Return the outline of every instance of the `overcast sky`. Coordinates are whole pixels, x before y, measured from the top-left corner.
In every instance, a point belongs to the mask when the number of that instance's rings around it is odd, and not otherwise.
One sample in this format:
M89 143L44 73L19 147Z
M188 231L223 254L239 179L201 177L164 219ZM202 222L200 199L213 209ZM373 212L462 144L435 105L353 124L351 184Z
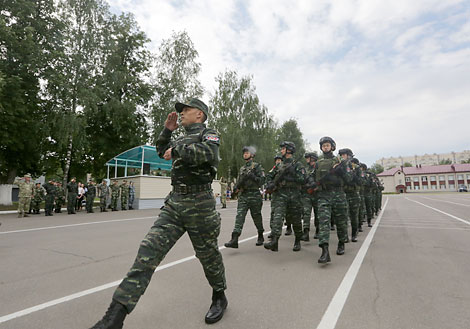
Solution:
M214 77L227 69L252 76L261 101L280 123L291 118L297 119L301 129L312 150L318 150L318 139L327 134L335 139L339 148L350 147L361 161L371 164L382 157L470 150L470 1L446 0L391 0L324 1L318 0L292 1L259 0L243 1L221 0L170 1L150 0L108 0L113 12L132 12L143 30L152 41L150 49L156 52L162 40L170 37L173 31L187 31L195 45L202 65L201 80L207 91L204 101L215 88Z

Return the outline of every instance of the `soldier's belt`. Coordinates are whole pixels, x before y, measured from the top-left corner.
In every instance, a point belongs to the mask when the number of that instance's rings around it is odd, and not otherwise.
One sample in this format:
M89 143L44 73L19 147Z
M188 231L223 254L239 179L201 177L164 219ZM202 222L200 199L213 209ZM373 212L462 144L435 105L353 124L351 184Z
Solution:
M208 184L198 185L173 185L173 192L180 194L189 194L212 190L211 189L211 185L209 182Z

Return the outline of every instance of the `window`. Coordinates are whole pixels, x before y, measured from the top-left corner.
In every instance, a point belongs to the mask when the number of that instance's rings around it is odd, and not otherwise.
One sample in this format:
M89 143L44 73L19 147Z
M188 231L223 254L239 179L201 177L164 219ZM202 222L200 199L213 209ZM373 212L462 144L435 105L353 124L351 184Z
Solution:
M423 176L421 177L422 181L423 182L427 182L427 176Z
M444 175L440 175L439 178L440 181L445 181L445 176Z
M449 184L449 189L452 189L450 190L455 189L455 185L453 184Z
M437 185L431 185L431 189L436 190L437 189Z
M428 185L423 185L423 190L427 190L428 189Z
M440 184L440 189L446 189L446 185L444 184Z
M436 180L436 176L430 176L430 180L431 182L435 182Z
M467 180L470 180L470 174L467 174Z
M411 190L411 186L408 186L406 187L408 192L409 191Z
M415 182L419 182L419 177L413 177L413 181Z
M420 188L420 186L419 185L415 185L414 188L415 190L419 190Z
M464 175L462 174L458 174L457 177L458 180L463 180L464 179Z
M411 181L410 177L406 177L405 180L405 182L410 182ZM468 179L470 179L470 175L467 176L469 176Z
M448 179L449 181L453 181L454 179L454 175L448 175Z

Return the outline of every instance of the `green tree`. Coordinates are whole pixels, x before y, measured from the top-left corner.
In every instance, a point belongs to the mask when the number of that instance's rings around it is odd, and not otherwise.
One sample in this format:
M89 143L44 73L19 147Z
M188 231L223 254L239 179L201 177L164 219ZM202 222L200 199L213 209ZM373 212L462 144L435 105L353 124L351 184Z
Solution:
M413 165L411 163L407 162L406 161L403 165L403 167L413 167Z
M3 79L0 97L0 181L10 183L14 180L16 175L28 172L35 174L41 174L41 163L45 133L44 124L44 111L40 94L41 86L40 82L45 70L52 65L50 59L60 25L54 14L56 9L54 1L26 0L15 0L11 1L1 1L0 22L0 73Z
M98 102L94 99L85 106L84 113L86 120L87 151L88 165L95 177L105 177L105 162L117 154L135 146L144 144L148 137L145 117L153 92L150 81L150 69L152 57L146 46L149 41L144 32L140 31L134 18L131 14L123 14L119 16L112 15L106 23L102 55L102 65L101 74L96 76L95 91Z
M173 33L169 39L163 40L161 45L155 62L156 72L154 79L154 87L156 91L150 115L152 122L152 134L154 141L162 129L168 113L174 110L174 105L176 101L184 101L190 97L195 97L200 98L203 94L203 88L198 78L201 68L201 64L197 62L198 54L187 32L183 32Z
M439 165L447 165L452 164L452 161L449 159L443 159L439 161Z
M218 87L210 99L211 115L209 119L209 126L217 128L221 135L221 142L220 153L221 161L219 165L219 176L232 178L237 176L238 171L244 162L241 154L243 146L253 146L257 149L256 161L262 164L264 168L270 168L273 163L273 157L277 148L276 141L277 125L268 112L267 108L260 103L250 76L239 77L235 71L228 71L217 75L216 80Z
M384 170L383 166L379 165L381 164L376 163L374 164L370 167L370 171L371 171L376 174L379 174L383 172Z

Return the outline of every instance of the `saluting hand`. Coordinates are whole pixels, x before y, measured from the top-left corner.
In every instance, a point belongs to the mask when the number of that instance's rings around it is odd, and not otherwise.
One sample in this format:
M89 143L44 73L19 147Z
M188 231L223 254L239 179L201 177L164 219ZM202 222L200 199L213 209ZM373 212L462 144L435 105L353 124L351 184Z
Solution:
M170 129L168 130L173 131L177 129L178 127L177 118L178 120L178 115L176 112L173 112L169 113L167 118L165 122L165 128Z

